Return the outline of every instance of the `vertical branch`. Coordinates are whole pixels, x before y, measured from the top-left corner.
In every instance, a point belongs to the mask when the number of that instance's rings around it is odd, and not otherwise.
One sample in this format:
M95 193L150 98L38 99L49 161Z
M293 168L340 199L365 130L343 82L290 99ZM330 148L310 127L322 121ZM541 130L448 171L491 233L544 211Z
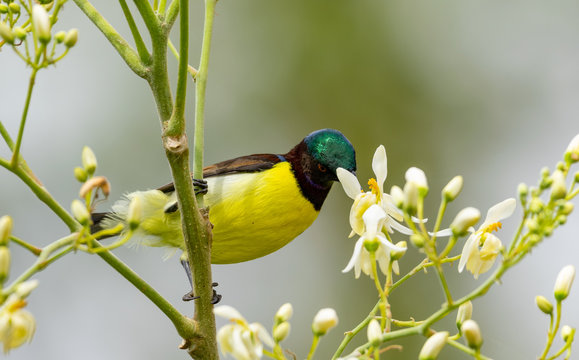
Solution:
M16 168L18 164L20 156L20 151L23 135L25 125L27 117L29 107L31 99L32 91L35 83L35 79L38 69L39 68L33 68L30 78L29 83L28 89L22 116L21 120L18 134L15 145L13 149L13 153L11 163L12 168Z
M203 174L203 160L204 138L204 118L205 100L208 71L209 57L211 45L212 33L214 16L215 12L216 0L205 0L205 20L201 56L199 68L196 78L196 101L195 124L194 153L194 165L193 174L194 178L201 179ZM203 207L202 197L200 203Z

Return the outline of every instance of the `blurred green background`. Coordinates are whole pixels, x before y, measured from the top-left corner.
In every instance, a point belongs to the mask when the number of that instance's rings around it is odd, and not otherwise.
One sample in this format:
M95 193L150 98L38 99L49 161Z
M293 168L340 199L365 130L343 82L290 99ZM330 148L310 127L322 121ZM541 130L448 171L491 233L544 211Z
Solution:
M449 209L446 225L461 207L476 206L484 214L490 206L515 194L518 182L536 183L542 166L553 168L579 127L579 4L575 1L347 1L279 0L222 1L218 4L208 86L206 141L206 164L258 151L284 153L311 131L327 127L339 129L356 145L361 182L371 176L371 157L378 144L385 144L390 167L386 187L403 184L405 169L416 165L426 171L431 189L427 209L432 219L438 206L439 190L457 173L465 177L463 194ZM153 100L145 82L133 75L105 40L73 3L68 3L54 31L79 27L79 42L63 62L38 75L23 145L23 155L49 190L66 208L77 195L79 186L71 170L80 163L81 147L88 144L98 155L100 173L112 181L112 198L98 208L103 211L125 192L156 187L170 181ZM310 321L320 307L335 307L341 323L322 341L316 359L329 359L345 332L355 326L371 308L377 299L372 281L340 273L350 257L355 239L347 239L350 202L338 184L332 192L315 224L286 248L259 260L235 265L215 266L213 271L225 304L233 305L249 319L269 326L278 307L289 300L295 307L291 336L284 344L301 358L305 358L311 340ZM41 285L28 300L39 325L32 343L9 354L11 359L184 359L175 330L154 306L99 258L79 252L65 257L37 276ZM483 330L485 354L496 359L533 359L543 350L548 320L533 304L536 294L550 297L557 272L566 264L579 265L579 227L576 214L571 214L568 224L549 238L484 297L474 302L474 316ZM14 216L16 235L40 246L66 234L66 228L11 173L1 170L0 213ZM163 261L163 249L123 248L115 252L184 312L193 314L193 305L179 301L189 286L176 257ZM433 272L416 276L390 297L395 319L423 319L444 301ZM6 46L0 54L0 119L15 134L23 103L29 71ZM191 4L191 63L196 65L199 54L203 12L200 0ZM455 267L446 267L453 293L464 294L486 278L475 281L469 273L458 275ZM94 3L123 35L130 36L118 4ZM390 350L388 359L416 359L424 338L399 341L405 351ZM578 288L573 290L564 307L563 324L579 326ZM34 258L14 247L14 275L25 269ZM402 272L410 270L422 257L413 247L401 261ZM508 242L521 211L503 225L499 237ZM466 359L457 349L444 348L443 359ZM454 315L434 328L453 329ZM189 115L193 113L194 94L190 90ZM354 346L365 341L365 332L353 341Z

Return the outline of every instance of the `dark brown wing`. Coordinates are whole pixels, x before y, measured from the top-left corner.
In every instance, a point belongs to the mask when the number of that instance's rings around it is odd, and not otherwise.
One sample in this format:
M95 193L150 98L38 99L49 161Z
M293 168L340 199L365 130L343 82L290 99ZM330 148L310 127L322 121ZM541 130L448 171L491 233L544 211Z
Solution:
M269 169L278 163L285 160L282 155L268 154L254 154L252 155L244 156L225 161L212 165L208 166L203 169L203 174L204 178L235 173L242 173L257 172ZM173 183L170 183L157 189L165 193L174 191L174 187Z

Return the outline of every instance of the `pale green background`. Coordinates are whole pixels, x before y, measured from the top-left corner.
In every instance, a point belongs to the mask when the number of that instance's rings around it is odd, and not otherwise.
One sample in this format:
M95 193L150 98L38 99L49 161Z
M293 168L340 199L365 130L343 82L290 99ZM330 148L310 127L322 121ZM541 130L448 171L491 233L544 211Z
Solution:
M438 191L453 175L462 174L466 182L461 198L449 208L448 223L463 206L477 206L483 213L494 204L514 194L519 182L535 183L542 166L554 166L579 128L579 4L574 1L311 1L223 0L218 4L208 89L206 140L206 164L255 152L285 152L310 131L328 126L343 131L357 148L360 180L369 178L372 152L380 144L385 144L389 158L389 177L385 186L402 185L405 169L416 165L425 171L430 183L429 218L438 205ZM66 208L77 195L79 186L72 174L83 145L90 145L100 159L98 172L112 181L112 199L98 208L104 210L124 192L161 186L170 180L153 101L145 82L132 74L100 34L71 1L65 8L56 30L79 27L79 43L61 64L39 73L23 145L23 154L47 187ZM374 305L376 297L371 280L340 273L350 257L355 239L347 239L350 201L336 185L316 223L294 242L277 253L249 263L214 267L214 276L224 297L222 304L234 305L249 319L270 326L274 312L287 300L295 306L291 337L284 344L304 359L309 346L311 317L322 307L335 307L341 323L322 341L317 358L327 360L344 332L352 328ZM32 344L10 353L10 359L184 359L175 330L152 304L96 256L79 253L68 256L37 276L41 285L30 298L29 308L37 318L39 328ZM579 267L579 227L576 214L569 216L569 224L549 238L473 307L485 339L484 353L496 359L533 359L542 351L548 319L535 308L534 297L539 294L549 297L559 268L569 263ZM11 214L15 220L15 234L40 246L66 234L66 228L12 174L0 169L0 214ZM193 313L193 305L179 301L188 285L176 258L162 262L163 250L122 248L115 252L184 312ZM0 119L15 133L23 102L29 72L6 46L0 55ZM423 319L444 301L433 272L416 277L392 295L394 317ZM201 1L192 3L191 63L197 63L202 17ZM461 295L476 285L469 273L458 276L455 267L446 267L452 290ZM579 291L577 283L564 309L563 323L579 326ZM129 35L117 3L94 2L123 34ZM395 342L404 345L404 352L392 351L388 359L416 359L424 338ZM32 257L14 247L15 275L33 261ZM402 271L409 269L421 258L413 247L401 261ZM498 235L507 242L520 214L518 210ZM466 359L460 352L448 347L441 355L446 359ZM436 330L453 329L454 316L446 323L436 325ZM192 114L193 97L191 92L188 114ZM362 334L352 343L360 344L366 336Z

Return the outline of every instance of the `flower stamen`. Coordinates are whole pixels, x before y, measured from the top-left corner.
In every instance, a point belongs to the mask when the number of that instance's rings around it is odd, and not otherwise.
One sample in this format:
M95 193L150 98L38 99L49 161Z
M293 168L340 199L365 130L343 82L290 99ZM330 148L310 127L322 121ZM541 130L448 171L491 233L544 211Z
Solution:
M502 223L500 222L496 222L494 223L493 223L484 228L482 231L486 233L492 233L493 231L497 231L502 228Z
M370 178L368 182L369 187L371 192L375 195L378 200L381 199L381 195L382 196L380 188L375 178Z

